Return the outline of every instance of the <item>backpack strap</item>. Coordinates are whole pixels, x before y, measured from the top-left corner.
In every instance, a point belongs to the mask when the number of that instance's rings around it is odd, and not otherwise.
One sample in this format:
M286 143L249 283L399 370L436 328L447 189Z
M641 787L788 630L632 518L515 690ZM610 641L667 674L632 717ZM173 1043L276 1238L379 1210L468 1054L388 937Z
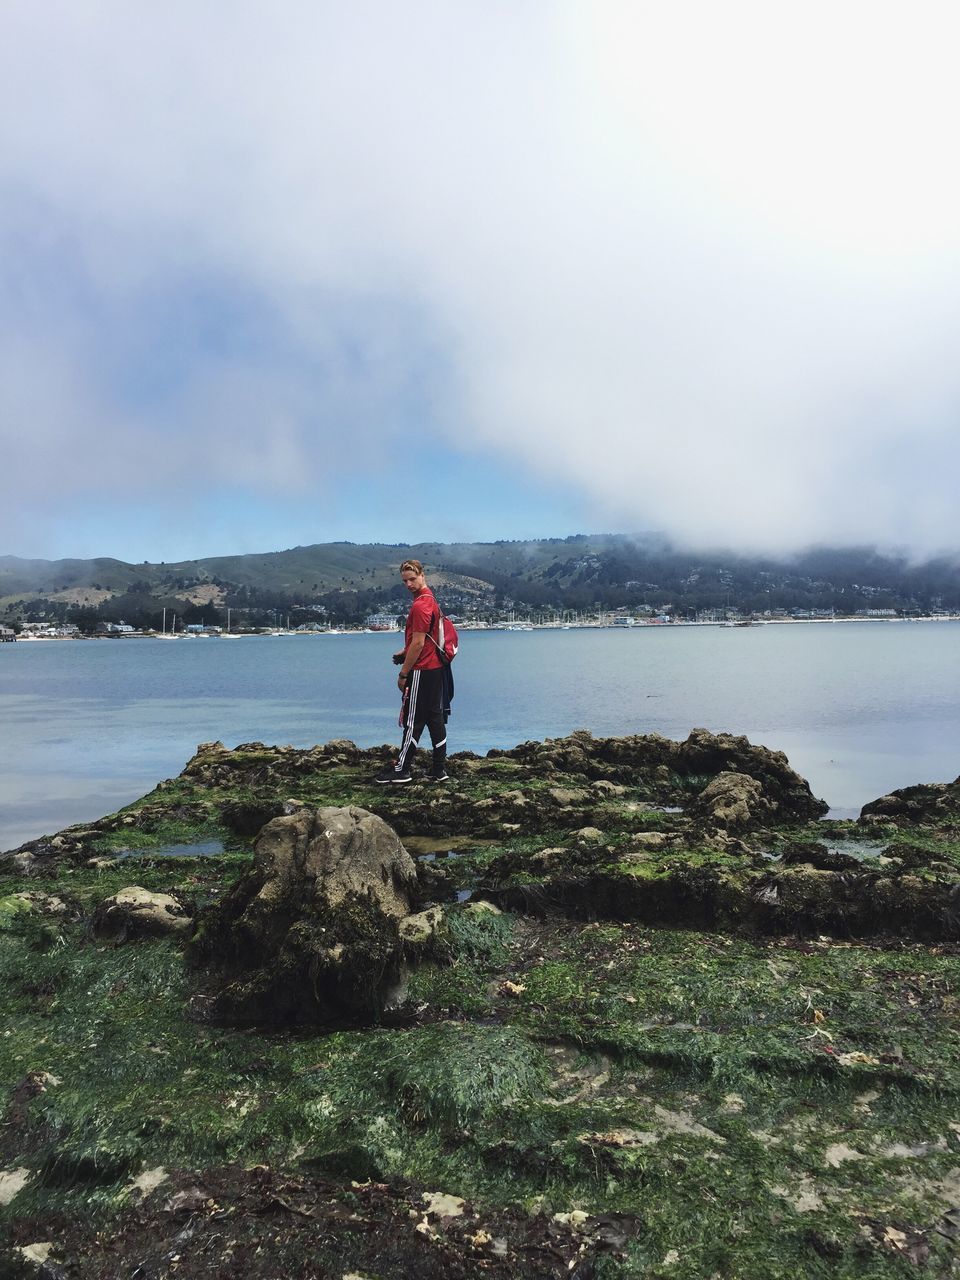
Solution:
M449 666L449 661L446 655L443 640L443 614L438 605L436 613L435 620L437 632L439 639L435 639L431 632L427 632L427 638L433 643L438 656L444 666Z

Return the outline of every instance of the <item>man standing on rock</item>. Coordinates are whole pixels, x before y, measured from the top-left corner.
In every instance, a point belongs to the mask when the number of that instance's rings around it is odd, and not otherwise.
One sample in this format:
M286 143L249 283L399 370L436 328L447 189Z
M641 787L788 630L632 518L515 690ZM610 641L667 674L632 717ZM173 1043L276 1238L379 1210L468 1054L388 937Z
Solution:
M436 632L440 614L438 605L426 582L422 563L413 559L404 561L400 567L401 579L413 598L406 622L404 648L393 655L393 661L401 667L397 683L403 695L401 722L403 733L399 756L394 766L384 769L375 780L381 784L401 784L412 781L411 766L424 726L428 728L433 748L431 772L426 776L429 781L442 782L449 778L446 768L446 730L443 707L444 671L433 636Z

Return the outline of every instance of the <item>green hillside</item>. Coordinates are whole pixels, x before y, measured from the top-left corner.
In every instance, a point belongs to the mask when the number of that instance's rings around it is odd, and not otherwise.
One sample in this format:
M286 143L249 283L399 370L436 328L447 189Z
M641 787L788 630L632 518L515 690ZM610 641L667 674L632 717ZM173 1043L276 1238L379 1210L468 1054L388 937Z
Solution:
M11 621L41 619L73 620L82 609L102 620L124 619L142 626L158 626L164 608L208 622L228 608L258 626L276 614L352 622L381 609L402 609L406 597L396 575L401 560L412 556L423 561L448 610L490 618L498 611L668 610L679 616L694 616L707 610L766 615L787 611L825 614L950 612L960 610L960 555L917 563L870 548L818 549L787 558L751 557L725 551L697 552L676 548L657 535L604 535L479 543L360 544L341 542L300 546L281 551L163 563L130 564L112 558L50 561L0 557L0 615Z

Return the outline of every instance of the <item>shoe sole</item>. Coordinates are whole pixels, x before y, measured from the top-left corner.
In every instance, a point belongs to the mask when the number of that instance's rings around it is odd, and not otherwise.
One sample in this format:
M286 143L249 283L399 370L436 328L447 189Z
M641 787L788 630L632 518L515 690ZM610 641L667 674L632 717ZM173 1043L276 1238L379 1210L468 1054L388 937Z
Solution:
M410 783L414 780L409 777L407 778L391 778L383 779L379 778L374 781L378 785L397 785Z

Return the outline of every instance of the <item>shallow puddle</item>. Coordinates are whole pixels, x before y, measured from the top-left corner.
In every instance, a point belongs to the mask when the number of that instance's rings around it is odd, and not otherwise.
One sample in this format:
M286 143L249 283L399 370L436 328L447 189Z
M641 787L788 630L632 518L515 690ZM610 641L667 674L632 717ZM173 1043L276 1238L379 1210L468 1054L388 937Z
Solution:
M873 842L850 839L839 839L829 840L825 839L817 843L829 852L853 858L859 861L869 861L883 856L886 845ZM768 861L779 861L781 857L781 851L761 851L761 856Z
M683 806L671 805L662 805L651 802L628 802L622 806L626 811L633 812L675 814L679 814L684 812Z
M411 855L423 861L431 861L441 858L454 857L492 847L498 843L493 840L484 840L473 837L439 836L404 836L402 840L403 845Z
M859 860L868 860L882 856L886 846L872 842L855 840L829 840L823 842L830 851L853 857Z
M186 857L217 856L222 855L227 851L223 842L219 840L209 840L190 844L176 844L153 848L121 851L117 855L117 859L168 857Z

